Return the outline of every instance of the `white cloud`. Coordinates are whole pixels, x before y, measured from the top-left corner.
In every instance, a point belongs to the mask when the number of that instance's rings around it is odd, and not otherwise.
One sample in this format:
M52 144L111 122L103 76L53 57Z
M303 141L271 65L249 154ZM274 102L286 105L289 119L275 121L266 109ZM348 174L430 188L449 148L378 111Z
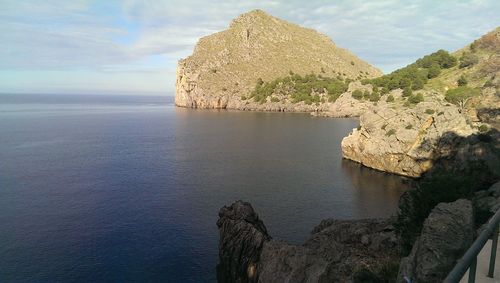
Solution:
M219 1L184 0L127 0L123 2L113 1L27 1L3 0L0 12L0 70L63 70L67 71L84 69L105 77L107 73L113 73L114 79L121 71L127 79L131 79L130 73L137 69L139 73L166 71L170 77L166 79L173 86L173 76L177 60L190 54L199 38L227 28L231 20L242 13L258 7L276 16L301 25L315 29L330 36L338 46L349 49L355 54L386 71L401 67L424 55L441 48L452 51L459 48L500 24L497 13L500 9L500 2L492 0L450 1L404 1L388 0L370 1L354 0L324 1L318 0L266 1L262 0L252 1L223 0ZM156 81L157 88L164 88L163 82ZM142 81L148 76L139 76Z

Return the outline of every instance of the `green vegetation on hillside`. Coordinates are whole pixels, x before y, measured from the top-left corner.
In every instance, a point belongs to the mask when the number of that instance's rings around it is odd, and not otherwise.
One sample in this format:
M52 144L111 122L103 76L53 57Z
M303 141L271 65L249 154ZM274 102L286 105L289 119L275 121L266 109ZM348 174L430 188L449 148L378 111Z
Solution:
M464 108L467 103L472 97L477 96L481 93L478 89L471 88L466 86L460 86L456 88L448 90L446 93L445 98L448 102L455 104L460 107L460 109L462 112Z
M265 82L260 79L258 80L254 89L250 95L256 102L264 103L268 97L274 94L282 94L290 97L293 103L297 103L303 101L308 104L323 102L321 94L325 95L330 102L334 101L343 93L347 91L349 80L344 81L338 78L334 78L324 77L320 75L311 74L303 76L290 72L289 76L278 78L269 82ZM271 100L276 101L276 98L272 97Z
M457 59L447 52L448 51L440 50L436 52L419 59L416 62L405 67L397 70L387 75L373 79L368 79L362 80L362 83L367 84L369 83L375 86L383 89L392 90L400 88L403 89L408 89L417 90L422 89L428 79L435 78L440 74L442 69L449 69L457 64Z

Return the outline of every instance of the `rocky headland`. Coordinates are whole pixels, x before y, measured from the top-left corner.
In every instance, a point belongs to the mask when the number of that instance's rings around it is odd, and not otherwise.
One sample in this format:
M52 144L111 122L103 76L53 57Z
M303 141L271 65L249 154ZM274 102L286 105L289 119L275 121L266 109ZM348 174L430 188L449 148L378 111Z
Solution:
M323 111L328 109L328 101L319 99L317 103L310 103L306 100L297 101L290 97L293 91L282 89L277 90L262 99L256 99L251 95L258 83L271 83L275 80L295 74L303 77L310 74L316 74L325 77L354 80L364 78L373 78L383 74L379 70L360 59L348 51L337 46L326 36L315 31L274 17L260 10L255 10L241 15L232 21L228 29L200 39L196 46L192 55L179 61L177 72L175 104L182 107L274 111L302 112ZM322 89L318 89L317 92L328 96ZM311 92L309 88L307 95Z

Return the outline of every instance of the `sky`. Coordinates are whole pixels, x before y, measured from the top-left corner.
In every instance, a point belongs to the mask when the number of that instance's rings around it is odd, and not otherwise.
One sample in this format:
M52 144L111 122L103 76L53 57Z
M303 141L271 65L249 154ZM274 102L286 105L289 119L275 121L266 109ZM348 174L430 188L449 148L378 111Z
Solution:
M315 29L329 36L340 47L349 49L353 53L387 73L404 66L425 55L440 49L451 51L461 48L487 32L500 25L500 0L477 0L465 1L433 0L411 1L381 0L373 1L364 0L253 1L231 0L212 1L192 0L97 0L55 0L0 0L0 93L118 94L148 94L173 95L175 87L175 73L177 61L190 55L199 38L227 28L231 20L240 14L255 9L261 9L275 16L303 26Z

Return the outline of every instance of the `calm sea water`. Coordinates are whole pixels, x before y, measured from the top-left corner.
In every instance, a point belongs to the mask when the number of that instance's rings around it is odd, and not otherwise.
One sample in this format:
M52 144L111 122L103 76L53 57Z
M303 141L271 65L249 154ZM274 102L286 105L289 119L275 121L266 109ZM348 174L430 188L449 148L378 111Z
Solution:
M298 244L307 239L310 231L322 219L331 217L345 219L388 216L396 210L398 198L406 187L402 178L367 169L341 158L340 140L359 123L354 119L337 119L315 118L301 114L201 111L175 108L169 97L120 96L0 95L0 282L215 282L218 233L216 224L219 208L239 199L251 202L263 220L272 236Z

